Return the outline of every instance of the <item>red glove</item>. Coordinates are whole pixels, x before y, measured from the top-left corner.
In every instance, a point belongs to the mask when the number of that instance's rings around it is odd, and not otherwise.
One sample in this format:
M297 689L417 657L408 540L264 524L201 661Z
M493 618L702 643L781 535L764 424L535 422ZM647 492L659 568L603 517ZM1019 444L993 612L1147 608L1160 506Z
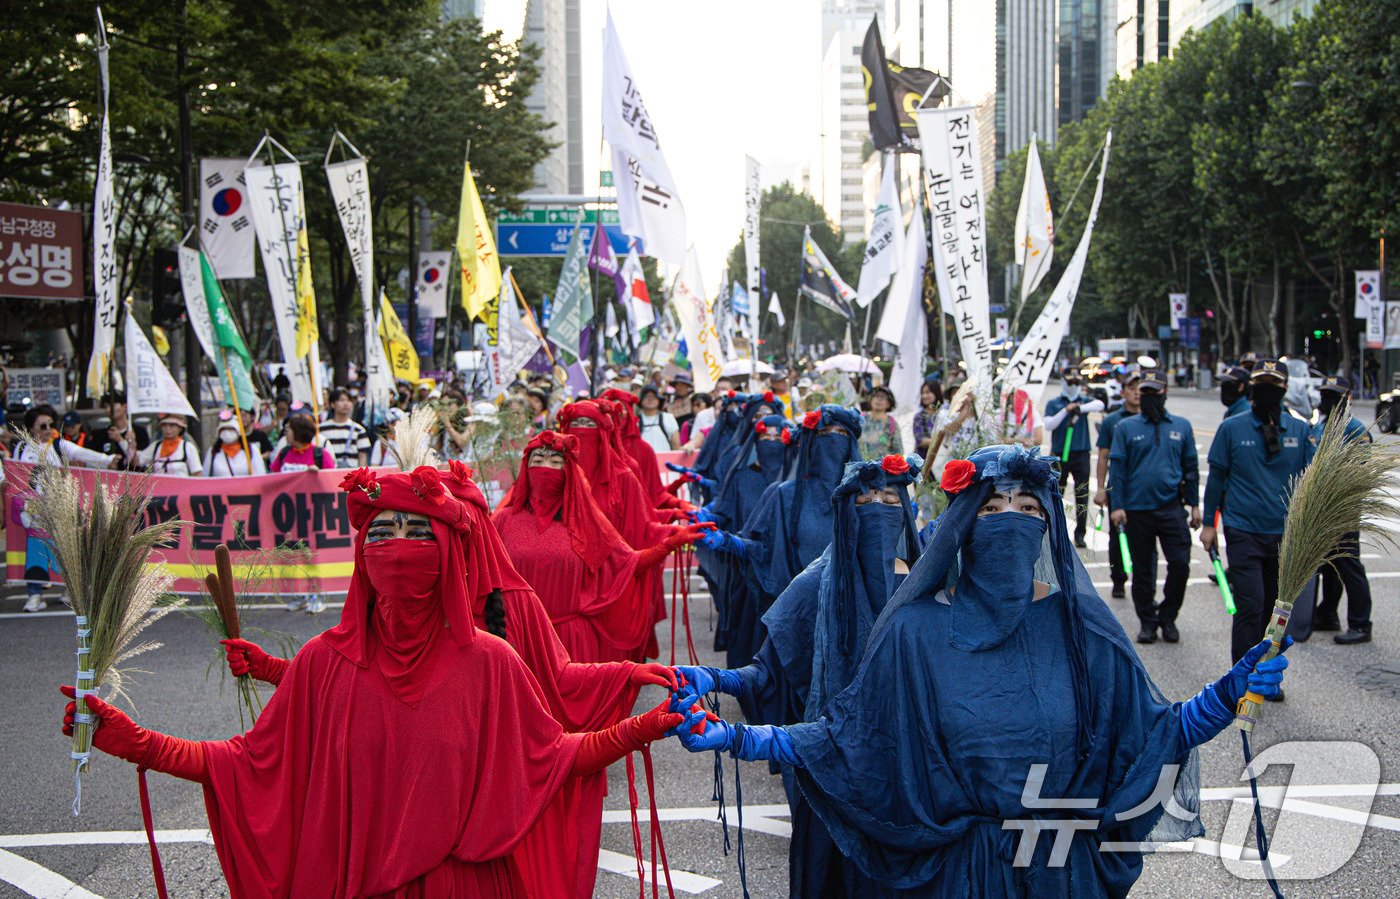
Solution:
M200 742L180 739L140 727L119 709L90 694L85 699L89 712L97 719L93 725L93 745L104 752L143 767L207 785L210 780L204 749ZM65 708L63 734L73 736L77 701L70 701ZM59 689L62 694L74 700L75 689L65 684Z
M670 667L656 663L642 663L635 665L629 675L629 685L637 687L648 685L662 686L674 691L679 689L674 670Z
M685 512L677 508L664 508L653 511L653 518L660 523L669 523L686 518Z
M704 522L675 527L662 543L669 548L675 548L698 541L706 531L714 530L717 526L712 522Z
M628 753L664 737L666 733L684 720L684 715L667 710L671 700L667 699L650 711L638 716L630 717L605 730L586 734L581 742L573 768L573 774L577 776L599 772Z
M673 496L677 495L679 490L686 484L695 482L698 478L697 476L689 473L684 473L664 488Z
M280 683L290 663L289 661L270 655L255 643L242 639L233 638L219 641L225 646L227 664L230 671L235 677L250 675L256 680L276 685Z

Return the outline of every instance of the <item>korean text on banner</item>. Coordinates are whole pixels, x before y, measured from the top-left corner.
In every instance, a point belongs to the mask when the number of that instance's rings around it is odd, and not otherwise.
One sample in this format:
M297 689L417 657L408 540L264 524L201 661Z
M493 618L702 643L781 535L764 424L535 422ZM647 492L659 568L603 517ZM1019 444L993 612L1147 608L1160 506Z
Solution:
M116 324L119 312L117 299L119 276L115 252L115 242L117 222L112 179L112 154L109 115L109 99L108 46L105 29L99 9L98 22L101 43L97 45L102 97L102 116L98 163L94 190L92 243L94 289L96 300L92 349L86 373L86 386L89 396L96 397L106 391L109 384L111 361L115 346Z
M344 471L324 470L230 478L189 478L74 469L84 491L90 494L99 482L121 488L139 478L148 484L153 499L146 513L152 522L173 517L190 524L172 535L173 544L153 552L149 564L162 566L176 578L171 591L190 595L202 591L204 575L214 569L214 548L221 543L230 547L235 574L241 579L254 572L267 579L250 585L249 592L259 595L346 593L353 569L353 535L348 518L345 493L338 487ZM6 528L6 577L9 582L62 580L44 564L27 565L37 557L43 559L42 537L18 525ZM29 485L32 465L4 462L7 481L13 485ZM11 493L10 502L18 511L28 499L25 492Z
M325 165L326 174L360 290L365 356L364 372L367 398L376 419L386 411L394 393L393 378L380 336L375 313L372 217L366 160L362 157Z
M1025 178L1015 221L1015 261L1023 267L1020 297L1023 304L1050 270L1053 258L1054 232L1050 200L1038 153L1038 143L1033 133L1028 150Z
M301 229L298 213L301 193L301 175L299 162L250 165L244 172L252 218L255 227L286 372L291 382L293 400L310 404L314 399L307 357L297 353L299 308L297 265L299 236Z
M761 287L760 264L760 215L761 191L760 166L757 160L746 155L745 206L744 239L747 275L746 280L746 288L749 295L756 298L760 296Z
M227 399L245 409L255 409L258 397L251 378L252 358L235 323L224 297L221 286L214 274L205 255L201 252L198 259L202 280L202 292L207 304L212 332L219 352L210 355L223 378Z
M672 302L683 331L691 364L695 391L711 392L721 374L725 359L720 347L719 336L704 291L697 254L693 248L686 254L685 263L674 285Z
M923 157L930 180L933 250L938 291L949 299L960 346L969 376L977 380L979 396L988 399L992 374L989 323L985 203L979 145L972 106L918 110Z
M1004 392L1023 387L1032 401L1039 403L1068 325L1084 270L1094 227L1102 196L1111 147L1112 135L1111 129L1106 135L1102 159L1094 196L1082 235L1074 253L1039 316L1007 365L1003 387Z
M83 273L83 220L79 212L12 203L0 202L0 297L75 300L83 300L85 296Z
M862 307L868 306L889 283L898 270L903 254L902 214L895 179L893 154L885 154L881 186L862 262L857 288L857 302Z
M125 321L124 339L126 364L125 369L125 385L129 412L134 415L152 413L177 413L192 417L195 413L184 393L169 372L129 311Z
M381 290L380 301L379 334L386 346L388 359L394 378L414 384L419 380L419 360L417 351L385 294Z
M643 240L649 254L678 266L686 255L686 217L675 183L660 147L659 138L625 56L609 11L604 29L602 104L603 135L611 148L621 226L625 233Z
M582 226L576 224L569 244L555 292L554 303L548 334L549 340L572 359L578 359L580 355L580 336L583 328L593 318L593 299L587 269L587 257Z
M206 356L218 366L220 355L204 287L202 264L199 250L179 245L177 249L179 276L189 322Z
M501 288L502 275L493 233L486 220L486 215L469 164L464 162L458 226L457 245L461 277L462 303L469 319L481 318L487 306L495 301Z
M246 160L226 158L202 158L200 162L200 203L198 236L199 242L217 276L224 279L250 279L255 277L255 232L248 207L246 186L243 172Z
M1385 348L1386 303L1377 299L1370 301L1366 321L1366 348L1379 350Z

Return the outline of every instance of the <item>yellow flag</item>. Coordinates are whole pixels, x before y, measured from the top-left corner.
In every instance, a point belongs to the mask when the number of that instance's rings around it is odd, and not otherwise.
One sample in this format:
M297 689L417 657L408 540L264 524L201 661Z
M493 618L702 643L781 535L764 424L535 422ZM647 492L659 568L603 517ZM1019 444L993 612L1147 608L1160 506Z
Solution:
M419 360L412 342L402 325L385 293L381 291L381 316L379 326L379 335L384 342L386 351L394 378L408 381L415 385L419 379Z
M457 249L461 272L462 302L469 319L481 317L488 303L499 295L502 282L500 263L495 243L468 163L465 165L459 212L459 226L457 238Z
M304 199L299 190L297 198L299 228L297 240L297 305L298 315L296 337L296 350L298 357L306 356L319 339L319 334L316 303L309 256L309 243L306 221Z

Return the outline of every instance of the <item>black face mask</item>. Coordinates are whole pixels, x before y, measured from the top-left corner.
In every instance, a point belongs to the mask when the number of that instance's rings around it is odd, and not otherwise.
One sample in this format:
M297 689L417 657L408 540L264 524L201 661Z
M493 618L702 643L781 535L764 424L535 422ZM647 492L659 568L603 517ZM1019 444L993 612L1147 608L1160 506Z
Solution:
M1342 398L1341 394L1329 390L1321 392L1317 408L1321 416L1325 418L1330 416L1332 412L1339 404Z
M1286 386L1261 383L1252 386L1250 392L1251 406L1255 414L1263 423L1262 431L1267 454L1271 456L1277 454L1281 449L1279 430L1282 400L1286 392Z
M1139 406L1142 416L1148 421L1155 424L1163 420L1166 414L1165 409L1166 397L1163 393L1144 391L1140 394Z
M1221 381L1221 394L1220 398L1223 405L1230 408L1239 399L1246 394L1244 386L1236 382L1230 381Z

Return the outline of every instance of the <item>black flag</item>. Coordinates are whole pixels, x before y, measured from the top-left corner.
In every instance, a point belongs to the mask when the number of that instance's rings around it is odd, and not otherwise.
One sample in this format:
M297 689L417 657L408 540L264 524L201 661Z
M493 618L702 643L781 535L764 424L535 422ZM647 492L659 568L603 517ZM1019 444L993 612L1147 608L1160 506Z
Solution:
M804 234L802 264L799 293L813 302L842 316L852 323L855 319L855 313L849 302L856 294L837 273L808 231Z
M890 82L889 71L878 26L878 20L873 18L864 39L861 57L862 72L867 101L870 131L875 148L879 150L904 148L905 143L900 128L900 114Z
M926 69L906 67L887 61L889 86L893 96L899 125L903 133L906 146L913 148L918 147L918 129L915 112L922 104L931 108L939 105L949 92L949 82L937 73Z

